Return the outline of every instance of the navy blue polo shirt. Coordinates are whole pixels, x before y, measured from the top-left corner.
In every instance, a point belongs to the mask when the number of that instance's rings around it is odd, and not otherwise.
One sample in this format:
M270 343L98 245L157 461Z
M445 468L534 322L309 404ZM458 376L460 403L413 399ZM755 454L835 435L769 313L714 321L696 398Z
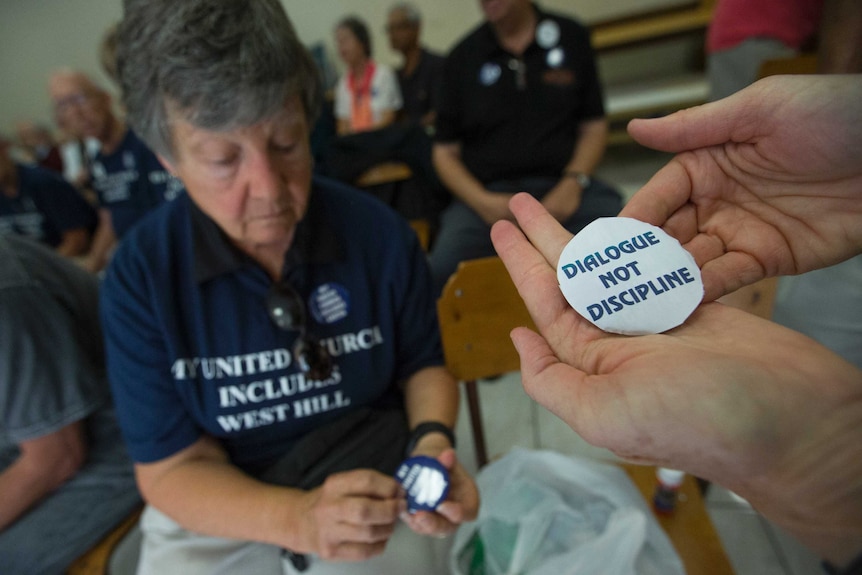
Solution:
M297 367L290 352L298 333L281 330L271 321L264 302L273 282L261 267L233 246L222 231L184 195L140 222L115 254L103 285L101 305L110 379L123 432L131 455L138 462L158 461L188 446L205 433L220 440L236 465L255 474L288 450L296 439L321 424L360 406L401 399L400 384L420 369L444 364L427 262L411 229L399 215L375 199L331 181L315 179L306 216L298 225L294 242L285 259L284 278L300 293L308 311L308 331L322 340L334 358L335 370L327 381L309 381Z
M24 236L52 247L59 246L63 233L75 229L85 229L92 232L98 219L95 211L73 186L56 173L43 167L16 165L18 194L14 197L10 197L0 191L0 234L12 234Z
M118 238L122 238L131 227L145 214L162 203L172 200L185 190L182 182L167 172L154 153L136 135L132 130L128 129L119 146L111 154L98 153L92 164L92 185L97 194L100 206L109 210L114 231Z
M498 42L492 26L486 22L473 31L450 52L445 63L436 123L436 141L443 143L460 142L461 159L468 170L484 184L533 177L558 178L573 155L582 121L604 117L603 99L588 30L574 20L545 12L534 6L537 19L535 38L520 57L506 51Z

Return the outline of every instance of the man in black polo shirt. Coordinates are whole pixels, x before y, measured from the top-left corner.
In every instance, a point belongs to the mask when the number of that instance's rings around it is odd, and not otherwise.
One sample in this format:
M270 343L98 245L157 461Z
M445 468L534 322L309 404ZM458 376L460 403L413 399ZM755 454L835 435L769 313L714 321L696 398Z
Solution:
M608 128L588 30L574 20L544 12L527 0L479 0L487 21L474 30L453 49L446 61L437 118L434 163L441 179L455 198L442 216L440 230L429 258L436 287L440 291L460 261L495 254L489 236L489 225L500 219L511 219L507 201L515 192L526 191L540 199L548 211L570 231L577 232L597 217L617 215L622 203L618 192L590 177L605 151Z
M404 104L402 110L407 120L427 128L433 127L444 58L429 51L420 45L421 14L415 6L407 2L399 2L391 7L388 14L386 29L392 49L400 53L403 58L403 66L397 70L398 79Z

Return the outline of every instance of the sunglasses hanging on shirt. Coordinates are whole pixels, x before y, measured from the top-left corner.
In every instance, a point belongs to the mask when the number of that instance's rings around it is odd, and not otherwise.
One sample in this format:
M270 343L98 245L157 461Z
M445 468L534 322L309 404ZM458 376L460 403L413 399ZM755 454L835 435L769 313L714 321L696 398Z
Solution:
M293 358L303 373L312 380L324 380L329 378L333 369L332 359L323 344L315 337L307 331L306 310L302 298L290 285L283 281L274 284L267 295L266 304L270 318L277 327L286 331L298 331L299 335L294 344L292 351Z

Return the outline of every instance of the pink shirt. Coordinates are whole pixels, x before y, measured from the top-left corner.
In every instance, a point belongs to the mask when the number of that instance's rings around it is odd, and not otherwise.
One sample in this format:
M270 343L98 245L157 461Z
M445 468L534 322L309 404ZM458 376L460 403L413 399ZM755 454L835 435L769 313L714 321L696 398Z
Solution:
M713 52L731 48L745 40L756 37L776 39L793 48L797 49L816 32L819 26L824 0L719 0L707 35L707 52Z

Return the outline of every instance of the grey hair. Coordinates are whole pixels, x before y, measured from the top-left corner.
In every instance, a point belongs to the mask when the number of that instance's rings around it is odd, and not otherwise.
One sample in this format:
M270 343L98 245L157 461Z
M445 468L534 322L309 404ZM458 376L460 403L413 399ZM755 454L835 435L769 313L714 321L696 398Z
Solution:
M403 12L407 21L411 23L411 24L420 25L422 21L422 15L419 9L411 2L397 2L390 7L389 11L390 15L393 11L399 10Z
M117 67L123 99L131 126L156 153L172 160L174 151L169 120L176 115L202 129L224 131L252 125L274 115L282 109L287 98L297 96L301 98L310 130L320 110L322 90L320 75L311 57L300 41L279 0L124 0L125 13L118 30Z

